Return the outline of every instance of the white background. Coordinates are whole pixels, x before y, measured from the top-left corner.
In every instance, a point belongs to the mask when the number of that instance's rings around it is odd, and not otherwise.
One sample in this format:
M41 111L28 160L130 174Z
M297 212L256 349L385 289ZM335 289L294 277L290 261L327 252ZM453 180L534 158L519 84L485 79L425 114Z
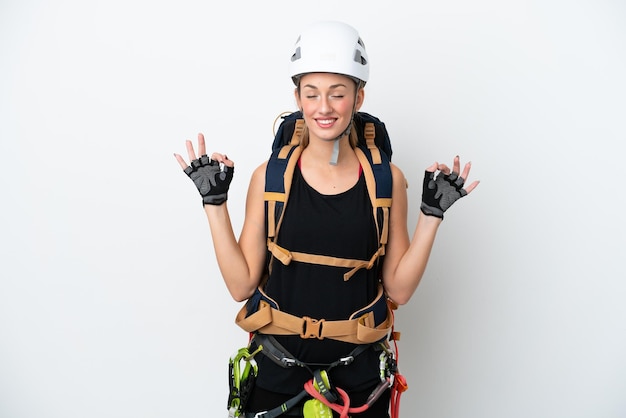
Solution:
M397 329L402 332L399 366L411 385L401 400L403 417L452 418L616 418L626 416L626 299L623 150L626 133L626 4L617 0L418 1L401 3L375 1L178 1L169 3L132 0L82 1L1 0L0 11L0 418L153 418L226 416L227 358L248 339L232 321L240 305L230 299L216 266L207 224L196 189L179 168L171 153L184 153L184 140L205 132L210 149L225 152L238 164L228 203L236 232L240 230L249 175L269 155L274 117L295 107L286 65L301 25L320 19L342 19L358 28L366 44L372 65L364 109L386 121L394 146L394 160L410 179L410 231L417 221L423 169L434 161L451 162L455 153L474 164L470 178L483 181L477 190L450 209L440 231L426 275L412 300L397 312Z

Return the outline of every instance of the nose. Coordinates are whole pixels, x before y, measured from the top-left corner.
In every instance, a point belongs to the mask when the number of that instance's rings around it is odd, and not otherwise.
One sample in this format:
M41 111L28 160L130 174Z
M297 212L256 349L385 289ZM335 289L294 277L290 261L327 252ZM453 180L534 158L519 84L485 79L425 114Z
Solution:
M325 113L323 114L329 113L332 111L332 107L330 103L330 101L328 97L322 96L320 101L320 105L319 110L320 108L320 113Z

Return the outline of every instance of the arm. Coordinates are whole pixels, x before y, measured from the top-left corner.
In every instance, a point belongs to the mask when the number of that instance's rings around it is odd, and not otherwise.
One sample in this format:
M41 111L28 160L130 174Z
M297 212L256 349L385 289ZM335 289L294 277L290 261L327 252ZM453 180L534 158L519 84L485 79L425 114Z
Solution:
M397 166L392 165L393 185L393 202L390 213L389 236L383 268L383 281L388 296L395 302L401 305L407 303L417 287L425 271L437 230L441 220L433 217L420 215L412 241L410 241L407 226L407 216L408 208L405 176Z
M264 200L263 196L264 186L265 164L256 169L253 174L249 186L246 204L246 213L239 242L235 238L226 203L218 206L210 205L204 206L210 228L216 256L218 264L226 285L233 298L239 302L250 297L260 282L263 274L266 257Z
M244 224L239 241L235 237L227 206L226 199L228 184L222 184L211 176L198 182L194 181L203 195L204 207L209 224L215 252L219 267L227 287L233 298L238 301L246 300L252 294L260 282L264 268L265 256L264 202L263 197L265 164L256 169L252 176L248 192ZM211 161L216 161L234 170L234 163L222 154L214 153L211 157ZM198 134L198 151L201 156L207 154L203 134ZM190 161L197 163L195 152L190 140L186 142L187 149ZM174 154L182 169L188 171L189 167L180 155ZM216 199L210 190L212 185L223 199Z
M412 241L409 241L408 232L406 227L408 206L405 177L399 168L392 165L393 185L393 202L390 214L390 228L386 254L383 269L383 280L388 296L395 302L399 304L406 304L410 299L418 286L425 271L436 236L438 228L443 219L443 213L453 202L448 204L441 212L441 217L426 215L423 208L414 232ZM450 174L450 170L446 165L436 163L427 169L427 175L439 170L446 176ZM459 173L460 165L459 158L455 157L452 172ZM477 180L464 190L463 196L469 194L478 184ZM465 167L461 176L464 180L469 173L470 167L469 162Z

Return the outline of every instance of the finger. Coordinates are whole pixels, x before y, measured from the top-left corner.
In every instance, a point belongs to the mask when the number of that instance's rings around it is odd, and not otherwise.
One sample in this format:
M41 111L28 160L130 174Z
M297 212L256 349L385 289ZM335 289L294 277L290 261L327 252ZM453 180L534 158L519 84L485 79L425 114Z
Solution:
M206 155L206 148L204 135L201 133L199 133L198 136L198 152L200 156L205 155Z
M211 160L213 160L217 161L221 164L227 165L227 166L231 167L235 166L233 161L228 159L228 158L225 154L217 153L213 153L211 156Z
M467 193L468 194L476 188L480 182L481 181L477 181L479 180L472 182L470 185L465 188L465 189Z
M453 164L453 170L455 173L459 173L460 171L460 158L458 155L454 157Z
M188 166L188 165L185 161L180 155L175 153L174 156L183 170L187 168Z
M434 163L425 170L429 172L431 172L432 173L436 171L438 167L438 163L436 162Z
M186 143L186 147L190 161L196 160L197 159L193 146L192 142L189 140L187 140Z
M210 155L211 160L220 162L221 163L222 163L224 159L224 155L220 153L215 152Z
M461 174L461 177L466 180L468 178L471 167L471 162L469 162L465 164L463 171Z
M449 175L451 171L450 169L447 165L443 164L439 164L438 167L438 169L446 175Z
M229 167L234 167L234 161L230 160L226 155L224 155L224 159L223 164L224 164Z

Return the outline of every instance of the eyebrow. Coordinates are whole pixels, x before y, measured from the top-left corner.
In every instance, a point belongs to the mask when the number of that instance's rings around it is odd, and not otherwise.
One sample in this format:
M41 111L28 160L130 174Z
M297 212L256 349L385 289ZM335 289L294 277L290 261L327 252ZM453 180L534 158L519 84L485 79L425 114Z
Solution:
M347 87L346 85L342 83L337 83L339 84L336 84L329 86L329 89L334 89L340 87ZM309 88L317 90L318 89L316 86L309 84L307 84L301 87L305 88Z

